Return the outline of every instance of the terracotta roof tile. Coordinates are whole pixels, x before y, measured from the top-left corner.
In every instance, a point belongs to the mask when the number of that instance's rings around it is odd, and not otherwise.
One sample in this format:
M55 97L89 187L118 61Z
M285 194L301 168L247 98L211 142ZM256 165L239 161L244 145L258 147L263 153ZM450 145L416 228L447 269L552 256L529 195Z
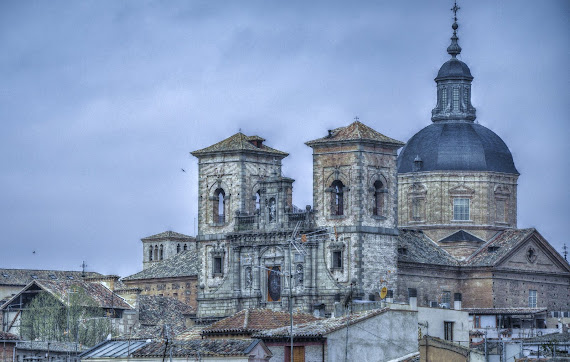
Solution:
M276 328L289 325L290 323L290 314L287 312L279 312L266 309L245 309L229 317L223 319L214 323L210 326L203 329L202 335L225 334L250 334L257 331ZM293 318L295 324L299 324L317 320L318 318L310 314L300 313L294 313Z
M8 285L25 286L34 280L80 280L84 277L89 278L103 277L102 274L94 272L69 271L55 270L45 270L23 269L0 269L0 285Z
M258 136L247 136L240 132L230 137L223 140L215 144L205 148L191 152L191 154L197 157L203 155L211 153L230 152L245 152L266 153L278 156L286 157L288 153L271 148L263 144L258 147L251 142L255 141L259 142L265 140Z
M383 143L389 146L398 148L403 146L405 143L386 136L380 133L358 121L356 121L348 126L338 128L331 130L328 136L314 140L306 142L306 145L311 146L333 142L348 141L370 141L376 143Z
M518 308L464 308L461 310L468 312L469 314L486 315L494 315L505 314L509 315L518 314L534 314L546 312L548 308L526 308L524 307Z

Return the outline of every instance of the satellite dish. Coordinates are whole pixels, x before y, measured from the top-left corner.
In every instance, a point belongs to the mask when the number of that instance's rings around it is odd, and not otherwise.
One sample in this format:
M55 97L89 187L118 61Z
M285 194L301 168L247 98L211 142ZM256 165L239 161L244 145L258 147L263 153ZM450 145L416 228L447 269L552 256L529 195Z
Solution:
M383 299L386 297L388 289L387 291L387 287L384 287L381 289L380 298Z

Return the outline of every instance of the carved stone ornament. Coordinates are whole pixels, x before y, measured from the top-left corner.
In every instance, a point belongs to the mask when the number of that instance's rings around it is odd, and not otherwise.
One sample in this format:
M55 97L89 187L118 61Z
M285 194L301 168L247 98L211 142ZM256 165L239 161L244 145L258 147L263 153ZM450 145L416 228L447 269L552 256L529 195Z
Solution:
M526 252L526 256L527 260L531 263L533 263L535 262L537 258L537 254L534 248L532 246L528 248Z

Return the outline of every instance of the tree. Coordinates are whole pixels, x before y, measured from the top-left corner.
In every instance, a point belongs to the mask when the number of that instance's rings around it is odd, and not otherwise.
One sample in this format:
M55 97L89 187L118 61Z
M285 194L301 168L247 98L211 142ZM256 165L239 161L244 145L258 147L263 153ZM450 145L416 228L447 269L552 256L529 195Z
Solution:
M62 302L49 293L42 291L37 294L22 312L20 330L22 338L33 340L58 341L76 342L83 345L92 346L105 339L112 329L110 319L105 316L105 311L80 287L76 287L74 291L69 292L68 299Z

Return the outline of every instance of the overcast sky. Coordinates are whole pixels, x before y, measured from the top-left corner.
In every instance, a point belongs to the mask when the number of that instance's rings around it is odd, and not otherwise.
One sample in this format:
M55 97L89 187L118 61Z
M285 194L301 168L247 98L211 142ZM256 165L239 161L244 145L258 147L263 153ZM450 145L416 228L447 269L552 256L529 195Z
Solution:
M294 178L294 203L301 207L312 202L312 174L311 151L303 142L326 135L327 129L348 125L356 117L383 134L404 141L429 124L436 95L434 78L441 64L446 61L452 22L452 1L4 1L0 2L0 167L0 267L79 270L83 260L91 271L126 276L142 269L142 238L168 229L195 236L197 192L197 160L188 154L239 132L265 137L267 145L291 153L283 162L284 175ZM568 239L570 192L568 187L569 165L569 37L570 1L485 0L460 2L458 37L463 50L459 58L469 64L474 78L472 92L478 121L501 136L510 148L520 174L518 193L518 227L535 227L559 252Z

